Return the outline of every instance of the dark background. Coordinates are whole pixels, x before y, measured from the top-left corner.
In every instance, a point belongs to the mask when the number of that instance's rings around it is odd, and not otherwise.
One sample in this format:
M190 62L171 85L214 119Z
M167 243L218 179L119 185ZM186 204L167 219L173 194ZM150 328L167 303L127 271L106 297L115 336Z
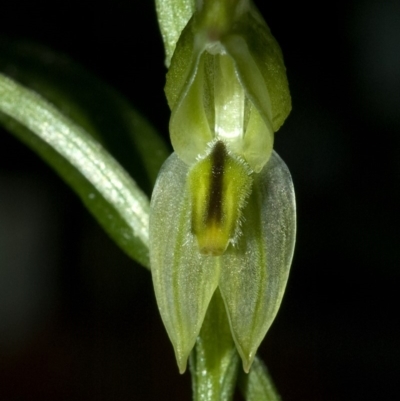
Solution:
M276 138L276 149L290 168L296 189L298 210L298 237L291 275L282 307L260 350L285 401L385 400L398 392L399 356L399 260L399 206L400 7L399 1L349 0L326 2L257 2L273 33L283 49L293 101L293 111ZM6 400L58 399L63 400L190 400L190 374L180 376L154 301L149 272L135 265L112 243L66 185L37 156L4 130L0 131L0 398ZM165 74L163 49L152 1L117 1L105 3L13 1L3 3L0 41L21 40L37 42L73 59L118 90L166 137L169 113L163 93Z

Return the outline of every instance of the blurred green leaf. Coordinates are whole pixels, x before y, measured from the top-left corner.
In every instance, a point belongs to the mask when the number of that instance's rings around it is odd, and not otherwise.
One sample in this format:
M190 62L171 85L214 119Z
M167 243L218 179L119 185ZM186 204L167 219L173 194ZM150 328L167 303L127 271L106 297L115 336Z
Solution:
M148 230L149 202L146 196L128 174L108 152L91 136L86 131L64 115L51 104L38 94L22 86L0 73L0 122L14 134L43 158L76 192L90 211L109 234L127 254L145 266L149 267L148 244Z
M246 401L281 401L281 398L278 394L266 367L259 357L256 356L249 373L247 374L240 370L239 379L239 386Z
M128 101L115 90L88 72L82 67L65 56L57 53L41 45L27 41L16 41L4 40L0 40L0 71L27 87L40 94L59 109L64 115L83 128L106 148L135 179L141 188L150 195L160 167L170 153L170 149L156 131L151 124L136 111Z

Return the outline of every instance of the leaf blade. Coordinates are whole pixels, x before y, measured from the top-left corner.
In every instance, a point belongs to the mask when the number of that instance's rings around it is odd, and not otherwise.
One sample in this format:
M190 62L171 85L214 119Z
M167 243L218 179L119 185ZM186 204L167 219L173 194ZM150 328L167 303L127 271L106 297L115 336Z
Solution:
M150 195L159 170L170 153L170 149L151 124L116 90L108 85L77 63L66 56L31 41L11 40L0 40L0 70L23 85L38 93L56 106L59 110L102 144L119 162L130 175L134 177L138 184L146 193Z
M95 140L84 130L62 114L52 105L36 93L22 86L0 73L0 110L2 114L0 119L10 131L35 151L53 167L73 188L92 213L109 234L128 255L145 266L149 267L148 244L148 228L149 202L146 196L112 156Z

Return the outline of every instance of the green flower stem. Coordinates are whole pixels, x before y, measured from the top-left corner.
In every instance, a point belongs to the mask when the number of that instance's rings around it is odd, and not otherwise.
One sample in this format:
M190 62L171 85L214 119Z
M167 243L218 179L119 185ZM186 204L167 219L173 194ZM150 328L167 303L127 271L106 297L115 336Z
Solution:
M189 360L189 366L192 377L193 401L232 401L236 383L241 391L245 401L281 401L266 367L260 358L256 356L248 375L242 370L239 356L232 338L224 303L218 288L211 301L201 330Z
M281 397L278 394L266 367L259 357L256 356L249 373L247 374L242 371L240 372L238 382L240 389L246 401L281 401Z
M219 289L217 289L214 294L209 306L203 325L189 360L191 375L192 373L193 397L193 401L228 401L232 400L233 395L236 384L237 375L240 364L240 359L233 341L225 308Z
M149 201L133 180L111 155L91 136L38 94L22 86L0 73L0 122L22 141L30 147L55 169L60 175L76 192L87 207L117 244L130 256L143 265L149 267L148 242Z

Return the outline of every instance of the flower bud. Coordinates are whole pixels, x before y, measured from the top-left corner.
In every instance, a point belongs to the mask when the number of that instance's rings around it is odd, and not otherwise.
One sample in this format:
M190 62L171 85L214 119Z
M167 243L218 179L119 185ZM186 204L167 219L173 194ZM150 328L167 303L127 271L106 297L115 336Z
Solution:
M282 55L279 47L259 13L249 0L206 0L198 2L198 8L182 33L175 50L167 76L166 93L171 110L170 131L172 144L177 155L187 164L192 164L206 153L209 142L218 139L225 140L231 151L244 158L254 172L259 172L268 160L272 150L274 132L279 129L291 109L290 97Z

